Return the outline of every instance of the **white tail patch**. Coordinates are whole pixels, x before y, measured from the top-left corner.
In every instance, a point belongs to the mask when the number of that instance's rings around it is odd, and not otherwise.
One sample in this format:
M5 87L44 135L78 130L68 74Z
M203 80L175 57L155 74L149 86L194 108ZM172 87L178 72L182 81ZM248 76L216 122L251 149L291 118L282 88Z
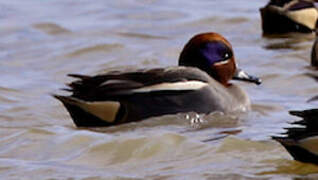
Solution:
M184 82L166 83L162 83L153 85L140 88L132 90L132 92L141 93L145 92L158 91L173 90L171 91L186 90L195 90L200 89L208 85L207 83L200 81L188 81Z
M309 151L317 155L318 155L318 136L311 136L313 137L309 137L299 141L299 146L304 148Z
M286 15L291 19L298 23L303 25L311 29L315 29L316 22L318 17L318 13L316 8L308 8L299 10L292 11L288 11Z
M109 101L91 102L87 102L80 100L72 98L73 101L70 103L79 107L85 111L92 114L101 119L107 122L114 122L116 118L116 116L120 107L120 103L115 101Z

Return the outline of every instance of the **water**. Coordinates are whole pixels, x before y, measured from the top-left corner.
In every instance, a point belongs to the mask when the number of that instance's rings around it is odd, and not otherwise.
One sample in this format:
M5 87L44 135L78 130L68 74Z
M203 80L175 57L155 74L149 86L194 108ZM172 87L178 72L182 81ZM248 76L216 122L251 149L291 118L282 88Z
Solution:
M308 68L314 35L290 35L286 37L262 37L260 21L259 8L267 3L267 0L252 1L242 0L238 3L233 0L222 1L138 0L106 1L86 1L82 0L66 1L59 0L49 1L24 1L13 0L0 2L0 117L0 179L83 179L87 180L100 179L288 179L317 178L318 167L293 161L290 155L277 143L271 140L270 136L282 132L287 123L297 119L288 115L288 110L318 107L316 102L306 103L308 99L318 94L318 86L316 81L307 74L314 72ZM138 67L142 68L161 67L176 65L178 56L186 41L196 33L214 31L222 34L232 43L239 66L252 74L260 76L264 83L260 86L244 83L239 83L250 95L253 105L253 111L241 117L217 114L200 117L207 122L198 126L190 124L190 119L183 114L153 118L143 122L127 124L115 127L90 129L76 128L62 105L49 94L62 92L58 90L73 79L66 76L67 73L95 74L113 68Z

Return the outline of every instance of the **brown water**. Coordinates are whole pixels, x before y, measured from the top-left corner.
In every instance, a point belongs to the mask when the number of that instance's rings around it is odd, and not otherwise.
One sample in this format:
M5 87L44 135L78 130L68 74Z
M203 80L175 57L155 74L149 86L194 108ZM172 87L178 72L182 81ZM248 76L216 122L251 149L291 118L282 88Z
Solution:
M289 109L303 109L317 107L317 102L307 103L308 99L318 94L318 83L308 75L311 47L314 39L314 35L290 35L286 37L262 37L258 9L265 4L267 0L252 1L244 0L208 1L152 0L92 1L77 0L27 1L10 0L0 2L0 138L0 179L204 179L290 179L317 178L318 166L296 162L279 144L271 140L269 136L282 132L288 121L298 119L287 114ZM51 93L62 93L58 90L73 79L66 77L67 73L95 74L111 68L139 67L143 68L176 65L179 53L188 39L194 34L207 31L219 32L232 42L237 60L241 68L262 78L264 83L260 86L244 83L239 83L249 94L253 103L253 111L240 117L230 115L214 114L202 117L206 121L201 126L191 125L190 119L184 114L153 118L143 122L127 124L116 127L93 129L79 129L74 126L69 116L61 104L50 96Z

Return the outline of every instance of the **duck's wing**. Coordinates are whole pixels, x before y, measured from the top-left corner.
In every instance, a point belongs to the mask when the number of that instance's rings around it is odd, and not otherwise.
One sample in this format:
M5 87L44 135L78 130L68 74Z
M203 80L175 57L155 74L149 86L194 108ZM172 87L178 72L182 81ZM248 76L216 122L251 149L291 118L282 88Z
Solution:
M291 3L287 8L289 9L287 10L293 11L302 10L310 8L315 8L315 6L314 1L309 1L297 0L299 1L295 1L295 3Z
M161 68L146 70L139 70L132 72L127 72L113 71L105 74L93 76L89 76L74 74L68 75L79 79L69 84L69 89L65 89L73 93L71 96L80 99L87 101L101 101L109 99L113 100L127 95L138 93L142 93L174 91L183 91L195 89L193 82L203 83L207 83L210 78L203 72L195 68L175 67L166 69Z
M85 127L92 126L107 126L132 121L137 121L148 117L181 112L186 112L193 111L201 113L206 113L212 111L211 106L216 109L220 108L214 100L215 96L211 95L209 83L212 79L204 72L196 68L181 67L165 68L161 68L148 70L140 70L132 72L125 72L115 71L100 75L94 76L90 76L71 74L70 76L78 79L68 85L68 89L72 94L68 96L53 95L62 102L72 117L76 125Z
M308 8L312 8L315 7L314 2L316 1L312 1L296 0L272 0L266 5L269 6L269 5L281 7L291 11L295 10L299 10Z
M303 162L307 162L314 163L318 164L318 109L309 109L311 110L297 111L290 111L290 114L302 118L302 120L296 121L291 123L291 125L296 125L296 127L285 128L287 131L279 136L273 136L272 138L282 144L289 153L293 156L295 160L298 160Z

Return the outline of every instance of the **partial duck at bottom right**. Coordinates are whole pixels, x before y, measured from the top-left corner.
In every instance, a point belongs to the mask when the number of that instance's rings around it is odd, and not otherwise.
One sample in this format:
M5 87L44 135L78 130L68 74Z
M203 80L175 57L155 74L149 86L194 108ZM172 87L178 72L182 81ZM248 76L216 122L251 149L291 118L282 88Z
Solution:
M289 111L290 114L301 118L303 119L290 123L297 126L284 129L288 130L279 136L273 136L272 138L277 141L284 146L284 147L290 154L295 160L303 162L308 163L318 164L318 109L309 109L311 110L297 111Z

